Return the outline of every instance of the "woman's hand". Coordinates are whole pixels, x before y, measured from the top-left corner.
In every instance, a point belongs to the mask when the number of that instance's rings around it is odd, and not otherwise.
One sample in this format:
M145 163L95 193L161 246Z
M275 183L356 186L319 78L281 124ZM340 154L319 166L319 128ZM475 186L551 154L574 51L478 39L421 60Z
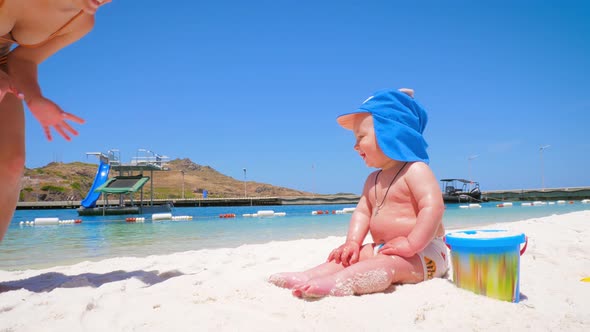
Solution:
M8 93L12 93L20 99L24 99L24 95L21 93L14 87L12 82L8 74L1 70L0 71L0 102L3 100L4 96Z
M412 248L407 238L405 237L397 237L387 242L383 246L379 251L379 253L387 255L395 255L405 257L411 257L417 253L412 249Z
M360 245L351 241L347 241L347 242L332 251L328 257L327 261L333 261L338 264L342 264L343 266L347 267L358 262L359 261Z
M51 128L52 127L63 137L69 142L71 139L70 134L75 136L79 133L65 121L67 120L72 121L82 125L85 121L83 119L69 113L65 112L56 104L47 98L40 97L29 101L28 100L27 104L32 113L39 122L43 128L46 136L49 141L52 141Z

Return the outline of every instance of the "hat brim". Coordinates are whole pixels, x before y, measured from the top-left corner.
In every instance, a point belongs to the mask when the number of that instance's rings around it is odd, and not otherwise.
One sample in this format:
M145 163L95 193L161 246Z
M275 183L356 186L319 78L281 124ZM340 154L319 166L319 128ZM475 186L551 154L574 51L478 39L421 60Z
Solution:
M362 114L370 114L369 112L362 110L357 110L357 111L350 113L343 114L336 118L338 124L344 128L349 130L353 130L354 122L356 117Z

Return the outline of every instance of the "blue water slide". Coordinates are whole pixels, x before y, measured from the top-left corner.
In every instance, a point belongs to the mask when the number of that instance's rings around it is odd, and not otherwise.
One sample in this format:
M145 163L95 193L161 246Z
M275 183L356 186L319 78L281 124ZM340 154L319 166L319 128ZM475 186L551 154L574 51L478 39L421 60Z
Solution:
M81 205L85 208L90 208L95 207L97 201L100 196L100 192L95 192L95 190L107 181L110 168L110 165L101 161L98 168L94 181L85 199L81 201Z

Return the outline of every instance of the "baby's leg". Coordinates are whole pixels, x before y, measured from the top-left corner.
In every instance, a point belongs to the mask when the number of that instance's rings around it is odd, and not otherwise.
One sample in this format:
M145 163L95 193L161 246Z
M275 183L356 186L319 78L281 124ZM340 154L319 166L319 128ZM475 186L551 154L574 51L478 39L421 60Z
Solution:
M301 286L294 288L293 295L300 297L321 297L329 295L335 296L358 295L378 292L386 290L392 283L416 283L423 280L423 269L420 260L418 256L414 256L409 259L397 256L389 256L380 254L362 261L336 273L312 279Z
M338 264L331 262L327 262L305 271L301 272L287 272L274 274L269 277L268 281L280 287L291 289L297 286L303 285L310 280L316 278L335 273L343 269L342 265Z

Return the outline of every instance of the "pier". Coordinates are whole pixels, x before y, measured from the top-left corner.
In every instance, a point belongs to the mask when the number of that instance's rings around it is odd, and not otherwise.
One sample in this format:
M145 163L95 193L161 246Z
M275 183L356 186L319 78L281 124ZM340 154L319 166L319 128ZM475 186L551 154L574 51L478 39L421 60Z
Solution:
M244 197L222 198L201 198L179 199L153 199L153 205L171 203L175 207L202 207L225 206L259 206L282 205L314 205L337 204L357 204L360 196L351 194L347 195L326 195L304 196L269 197ZM486 198L490 201L545 201L568 200L577 200L590 199L590 187L565 187L563 188L527 189L521 189L486 191L482 192L482 196ZM44 201L40 202L19 202L16 209L76 209L80 207L80 201ZM106 203L99 199L96 206L102 206ZM115 206L120 203L111 201L107 206ZM131 204L130 201L125 200L125 204Z
M567 200L577 200L590 199L590 187L565 187L563 188L526 189L502 190L488 191L482 192L483 196L487 198L490 201L544 201Z
M153 199L153 204L156 205L170 203L175 207L203 207L226 206L259 206L282 205L313 205L336 204L357 204L360 196L354 195L318 195L316 196L271 197L244 197L222 198L201 198L179 199ZM76 209L81 206L80 201L44 201L40 202L19 202L16 209ZM96 205L102 207L106 202L102 200L97 200ZM119 202L110 201L107 206L118 206ZM125 200L125 205L132 203L127 200Z

